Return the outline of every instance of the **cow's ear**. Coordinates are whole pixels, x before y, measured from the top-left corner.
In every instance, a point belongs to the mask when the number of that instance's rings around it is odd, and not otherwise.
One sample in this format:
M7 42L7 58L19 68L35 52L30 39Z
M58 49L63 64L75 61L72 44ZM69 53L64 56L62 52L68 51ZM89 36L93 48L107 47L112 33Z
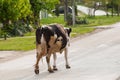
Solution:
M71 30L73 29L69 28L69 33L73 31Z

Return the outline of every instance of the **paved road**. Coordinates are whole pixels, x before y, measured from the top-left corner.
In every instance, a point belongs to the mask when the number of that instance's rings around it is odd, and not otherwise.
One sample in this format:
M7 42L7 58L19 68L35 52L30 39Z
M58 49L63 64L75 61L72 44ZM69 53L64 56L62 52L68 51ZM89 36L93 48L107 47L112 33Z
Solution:
M93 10L92 8L90 12L90 8L83 6L79 5L77 6L78 10L79 10L88 15L89 15L89 12L93 15L94 8ZM101 15L106 15L106 12L102 10L96 10L95 14L96 16ZM109 14L110 14L110 13L109 12Z
M116 27L109 29L106 30L81 39L77 38L77 39L72 40L71 46L69 49L69 60L71 65L71 69L65 69L63 55L58 54L58 59L57 61L59 70L56 72L51 74L47 72L47 68L45 60L45 58L43 58L43 62L40 62L40 73L39 75L35 75L33 71L34 70L35 56L35 50L31 51L29 55L18 58L4 63L0 63L0 80L120 80L119 75L120 77L120 23L118 23L111 26L116 26Z

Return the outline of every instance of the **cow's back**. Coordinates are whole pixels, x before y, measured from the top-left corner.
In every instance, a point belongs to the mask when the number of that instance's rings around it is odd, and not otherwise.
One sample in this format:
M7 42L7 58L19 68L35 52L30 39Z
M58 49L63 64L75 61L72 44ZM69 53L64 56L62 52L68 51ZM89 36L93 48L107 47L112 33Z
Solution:
M67 39L64 28L62 28L64 27L58 24L53 24L51 25L47 25L43 27L37 29L36 32L36 38L37 46L38 44L41 48L42 46L41 52L44 52L44 54L48 53L49 50L53 50L51 51L52 53L56 52L60 52L66 47L67 43Z

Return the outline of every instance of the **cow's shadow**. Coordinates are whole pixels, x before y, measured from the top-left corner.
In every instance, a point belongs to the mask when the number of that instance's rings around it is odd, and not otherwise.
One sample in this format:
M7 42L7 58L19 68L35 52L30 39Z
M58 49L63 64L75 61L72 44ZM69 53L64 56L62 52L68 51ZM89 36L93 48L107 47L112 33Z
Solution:
M34 77L35 80L42 80L43 79L44 80L44 78L48 77L58 72L56 70L54 73L50 73L47 71L43 71L45 72L40 72L39 74L35 74Z

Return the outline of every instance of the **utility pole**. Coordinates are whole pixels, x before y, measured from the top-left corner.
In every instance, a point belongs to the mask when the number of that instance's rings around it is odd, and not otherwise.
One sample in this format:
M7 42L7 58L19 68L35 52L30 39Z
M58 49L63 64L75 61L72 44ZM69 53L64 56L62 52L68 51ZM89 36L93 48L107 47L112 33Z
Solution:
M75 24L75 0L70 1L72 2L72 15L73 27Z

